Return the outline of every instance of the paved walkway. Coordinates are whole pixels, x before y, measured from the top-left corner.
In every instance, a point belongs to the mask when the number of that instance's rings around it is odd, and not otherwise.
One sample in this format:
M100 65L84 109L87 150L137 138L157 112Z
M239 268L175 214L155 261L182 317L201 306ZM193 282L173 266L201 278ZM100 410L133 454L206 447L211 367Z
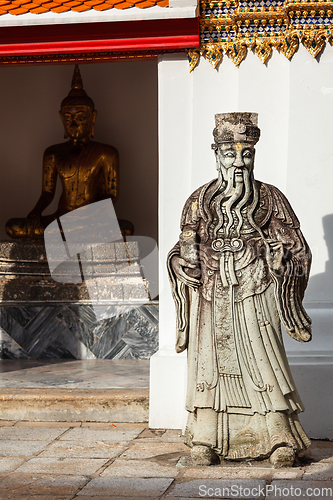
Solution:
M191 464L189 450L183 443L179 430L149 430L146 424L95 423L7 422L1 421L0 426L0 500L73 500L142 499L153 500L162 499L175 500L204 498L281 499L296 499L300 497L311 500L333 498L333 442L315 441L296 468L273 470L268 462L233 464L226 463L222 465L206 467L196 467Z

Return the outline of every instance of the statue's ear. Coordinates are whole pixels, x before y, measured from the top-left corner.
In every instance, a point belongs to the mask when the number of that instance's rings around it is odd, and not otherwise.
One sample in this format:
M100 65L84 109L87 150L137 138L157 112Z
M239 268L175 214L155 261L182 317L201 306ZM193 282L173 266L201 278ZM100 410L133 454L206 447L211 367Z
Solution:
M59 114L60 118L64 126L64 119L62 113L62 112L60 109ZM64 137L66 140L68 137L67 133L66 132L65 130Z
M94 127L97 115L97 111L95 109L92 114L92 122L91 133L91 137L94 137Z

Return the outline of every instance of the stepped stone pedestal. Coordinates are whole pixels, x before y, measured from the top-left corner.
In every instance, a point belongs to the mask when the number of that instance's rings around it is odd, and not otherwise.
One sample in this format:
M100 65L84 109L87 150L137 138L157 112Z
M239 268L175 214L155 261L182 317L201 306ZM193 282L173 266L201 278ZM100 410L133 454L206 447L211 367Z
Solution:
M1 241L0 249L0 357L7 358L43 359L48 358L92 359L96 358L111 359L148 359L156 352L158 345L158 303L150 300L147 285L143 276L139 258L139 245L134 240L128 243L116 242L92 246L89 250L58 265L53 274L57 281L50 274L44 243L28 241Z

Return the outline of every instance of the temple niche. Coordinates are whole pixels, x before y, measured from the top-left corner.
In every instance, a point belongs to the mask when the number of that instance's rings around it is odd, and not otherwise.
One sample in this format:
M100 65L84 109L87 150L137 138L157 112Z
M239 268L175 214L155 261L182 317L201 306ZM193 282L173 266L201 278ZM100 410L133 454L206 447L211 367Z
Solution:
M91 294L84 284L70 283L57 283L50 277L42 240L12 240L4 232L7 219L27 216L36 204L41 192L42 183L43 153L51 145L65 142L63 125L59 117L60 104L70 91L74 65L63 66L1 68L4 94L7 98L2 100L2 118L5 122L1 160L2 169L0 231L1 247L0 265L2 277L0 285L2 305L0 312L0 323L6 337L6 348L10 357L53 358L129 358L148 358L157 350L158 332L158 304L145 292L140 269L139 246L133 241L128 243L128 256L124 255L120 244L115 243L96 252L96 266L106 265L111 273L129 256L134 265L131 276L117 281L110 296L111 309L102 311L90 306ZM80 66L84 89L93 100L97 111L94 141L114 146L119 152L119 182L118 199L115 207L117 218L132 221L137 236L157 240L157 73L156 62L118 63ZM123 340L132 326L142 321L146 324L147 338L143 339L138 332L133 334L135 338ZM59 178L54 199L42 215L56 213L61 193ZM97 313L89 334L83 317ZM97 337L91 333L101 318L103 325ZM36 329L27 333L25 325L32 320L36 321ZM25 321L21 322L22 306L27 314ZM42 329L38 318L45 320L46 328ZM132 84L135 79L135 91Z

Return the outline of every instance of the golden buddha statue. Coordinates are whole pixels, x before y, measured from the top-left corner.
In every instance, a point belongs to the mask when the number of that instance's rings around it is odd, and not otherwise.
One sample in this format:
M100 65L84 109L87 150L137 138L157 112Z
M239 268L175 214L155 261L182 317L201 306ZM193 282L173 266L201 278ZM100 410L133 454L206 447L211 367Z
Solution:
M68 95L62 102L59 114L64 126L66 142L51 146L44 152L43 163L42 193L36 205L26 218L18 218L10 219L6 224L6 231L9 236L16 239L36 239L43 238L45 228L55 219L71 211L81 207L111 197L113 204L118 198L118 178L119 158L117 148L90 140L94 133L94 126L97 114L92 100L84 90L78 65L76 64L73 77L71 90ZM58 175L62 185L62 192L59 202L57 211L51 215L42 216L42 212L49 206L55 196L56 183ZM123 235L133 234L134 227L129 221L118 220Z

